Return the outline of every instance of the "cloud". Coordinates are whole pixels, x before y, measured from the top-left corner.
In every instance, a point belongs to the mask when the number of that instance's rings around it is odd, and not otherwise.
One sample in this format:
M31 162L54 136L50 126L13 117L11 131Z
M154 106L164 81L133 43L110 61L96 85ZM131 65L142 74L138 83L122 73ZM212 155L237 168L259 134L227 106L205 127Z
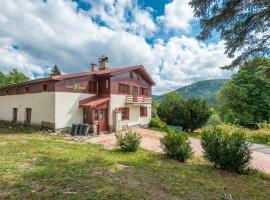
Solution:
M158 17L158 21L162 22L164 27L168 30L166 31L172 30L176 31L181 30L187 32L191 31L190 23L193 19L194 20L192 8L188 5L189 0L173 0L172 2L165 5L165 12L163 16Z
M14 1L4 0L3 5L0 9L0 70L6 72L14 68L18 68L19 70L32 76L34 74L40 76L47 73L48 67L56 64L66 73L85 71L89 69L90 63L97 62L97 58L104 54L110 58L110 65L113 67L121 67L139 64L143 64L157 83L154 92L158 94L172 90L198 80L217 78L229 77L230 74L219 69L219 67L228 63L229 61L224 54L224 47L222 42L206 45L195 40L194 38L182 36L169 38L166 42L158 38L154 38L151 44L146 41L147 36L154 33L157 28L152 19L151 13L151 9L142 9L134 5L134 1L124 0L115 1L111 0L102 0L100 4L93 4L98 1L89 1L92 5L91 9L87 11L77 9L77 3L72 1L62 0L32 1L18 0ZM98 23L97 17L102 19L103 23ZM128 15L129 11L134 14Z

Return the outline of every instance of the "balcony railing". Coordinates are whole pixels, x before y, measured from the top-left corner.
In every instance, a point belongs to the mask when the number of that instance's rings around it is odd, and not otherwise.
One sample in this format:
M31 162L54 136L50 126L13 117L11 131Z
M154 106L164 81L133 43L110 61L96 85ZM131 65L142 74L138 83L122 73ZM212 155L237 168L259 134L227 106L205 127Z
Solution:
M128 95L130 96L126 96L126 104L151 104L151 97L139 96L135 97L137 96Z

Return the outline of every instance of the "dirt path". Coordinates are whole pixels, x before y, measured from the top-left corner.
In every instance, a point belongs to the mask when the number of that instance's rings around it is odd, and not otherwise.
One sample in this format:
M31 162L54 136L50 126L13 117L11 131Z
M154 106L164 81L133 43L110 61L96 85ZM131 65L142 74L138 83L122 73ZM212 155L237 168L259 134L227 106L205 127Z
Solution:
M142 138L141 147L148 150L160 153L162 152L161 143L160 145L160 140L163 136L161 132L145 129L139 128L135 128L132 130L134 130L142 135ZM254 148L252 151L252 156L253 158L250 165L252 167L263 171L269 174L270 174L270 155L255 150ZM91 139L91 142L104 145L105 149L111 149L115 147L115 138L114 134L104 134L97 137ZM197 155L201 156L202 154L202 148L199 139L190 138L192 148L195 153L195 155Z

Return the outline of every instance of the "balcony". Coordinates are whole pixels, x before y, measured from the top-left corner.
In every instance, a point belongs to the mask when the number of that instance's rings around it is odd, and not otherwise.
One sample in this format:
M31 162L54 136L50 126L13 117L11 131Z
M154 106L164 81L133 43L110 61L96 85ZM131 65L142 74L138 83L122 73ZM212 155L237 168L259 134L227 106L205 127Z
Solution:
M135 97L137 96L128 95L130 96L126 96L126 104L139 105L147 104L151 104L151 97L139 96Z

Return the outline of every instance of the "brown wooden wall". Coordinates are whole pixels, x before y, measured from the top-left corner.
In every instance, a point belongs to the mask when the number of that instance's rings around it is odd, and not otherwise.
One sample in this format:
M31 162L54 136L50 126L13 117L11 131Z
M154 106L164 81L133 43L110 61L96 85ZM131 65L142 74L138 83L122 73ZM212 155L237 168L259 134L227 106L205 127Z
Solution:
M133 73L133 78L130 77L130 72L126 72L124 73L118 74L115 76L111 77L111 93L114 94L118 94L119 92L119 87L118 89L119 83L126 84L130 86L130 94L132 94L132 88L133 86L137 86L140 91L140 89L141 87L146 88L148 91L148 95L146 96L151 96L151 85L141 76L139 80L138 78L138 74L140 74L138 71L134 70Z
M55 91L60 92L67 92L84 93L89 93L89 82L92 81L96 81L98 80L93 77L85 76L87 77L80 77L67 79L60 81L55 84Z
M130 94L132 94L132 87L137 85L139 93L141 87L146 88L148 92L147 96L151 96L151 87L150 83L145 80L141 75L139 80L137 75L141 73L135 70L133 72L133 78L130 77L130 72L126 72L118 74L114 76L110 77L109 76L96 78L96 77L90 75L82 77L71 78L57 81L53 80L40 82L36 83L32 83L20 84L0 89L0 96L5 96L8 90L8 95L15 95L16 87L18 94L25 94L25 86L29 87L29 93L38 93L43 92L43 85L47 83L47 91L51 92L55 91L60 92L68 92L89 93L89 81L98 81L98 94L101 95L118 94L119 92L119 83L126 84L130 86ZM107 86L106 81L109 81Z
M52 92L50 91L55 91L55 83L54 81L50 81L48 82L35 83L31 83L15 86L11 86L1 89L0 90L0 96L9 95L16 95L16 89L18 95L20 94L24 94L26 93L25 90L26 87L29 87L29 92L27 93L38 93L43 92L43 85L46 84L47 84L47 91ZM7 93L8 91L8 95Z

